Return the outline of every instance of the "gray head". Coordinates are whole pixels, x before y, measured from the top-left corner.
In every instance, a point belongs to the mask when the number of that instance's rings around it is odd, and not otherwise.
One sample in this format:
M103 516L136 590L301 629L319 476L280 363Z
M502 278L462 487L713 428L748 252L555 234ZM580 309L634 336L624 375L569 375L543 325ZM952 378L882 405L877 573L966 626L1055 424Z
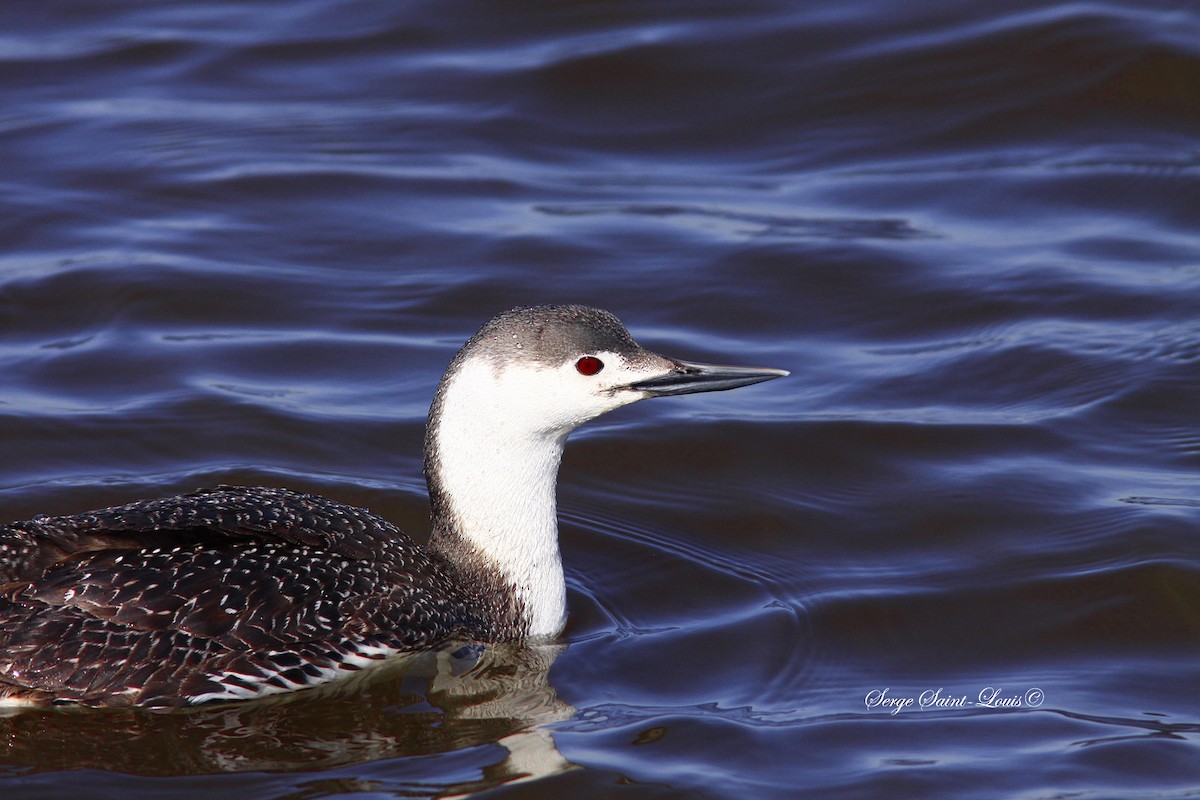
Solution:
M617 318L607 311L576 305L551 305L512 309L493 318L463 346L447 370L432 411L438 411L451 382L487 393L487 404L515 423L514 417L526 421L533 433L565 435L578 425L612 409L650 397L731 389L787 375L785 370L708 365L686 362L653 353L638 345ZM462 380L463 375L471 372L481 376L478 380Z
M458 358L476 356L492 360L499 366L514 362L524 362L556 367L574 355L605 351L631 353L641 349L616 317L607 311L576 305L548 305L536 307L522 307L503 312L486 323L462 348Z

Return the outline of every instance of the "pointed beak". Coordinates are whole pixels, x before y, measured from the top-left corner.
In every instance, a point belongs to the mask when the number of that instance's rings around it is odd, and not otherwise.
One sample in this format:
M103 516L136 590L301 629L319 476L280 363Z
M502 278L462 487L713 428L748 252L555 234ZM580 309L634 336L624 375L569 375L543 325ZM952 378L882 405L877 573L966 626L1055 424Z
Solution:
M652 397L725 390L746 386L789 375L787 370L768 368L723 366L687 362L670 359L672 367L667 373L633 383L628 387L642 391Z

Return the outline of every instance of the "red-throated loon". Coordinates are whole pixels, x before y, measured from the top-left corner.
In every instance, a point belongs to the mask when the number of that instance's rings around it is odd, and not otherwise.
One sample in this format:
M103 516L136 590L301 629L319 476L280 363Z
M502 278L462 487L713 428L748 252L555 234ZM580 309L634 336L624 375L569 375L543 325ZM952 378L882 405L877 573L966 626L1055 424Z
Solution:
M578 306L517 308L493 318L460 349L442 378L429 413L425 445L425 470L431 502L432 536L423 548L390 523L366 511L313 495L278 489L223 487L64 517L41 517L0 527L0 703L173 706L251 698L321 684L395 653L427 649L449 640L493 641L556 636L566 623L565 587L557 534L555 484L565 439L574 428L598 415L645 398L736 388L787 375L784 370L704 365L679 361L644 350L609 312Z

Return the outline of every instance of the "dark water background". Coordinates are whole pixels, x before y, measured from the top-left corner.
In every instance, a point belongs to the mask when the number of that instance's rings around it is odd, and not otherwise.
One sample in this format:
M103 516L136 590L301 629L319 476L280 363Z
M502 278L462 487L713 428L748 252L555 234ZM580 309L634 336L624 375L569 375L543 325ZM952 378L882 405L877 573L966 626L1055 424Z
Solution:
M423 537L426 509L419 453L425 408L453 350L491 314L515 304L572 301L613 309L646 345L686 358L787 367L793 377L732 393L657 401L612 414L574 436L560 478L560 507L572 613L565 650L470 653L434 680L398 667L359 683L270 703L173 714L34 712L0 720L0 796L7 798L390 798L490 791L490 797L1193 797L1200 780L1200 8L1193 2L675 2L137 3L94 1L0 6L0 516L69 512L225 482L285 485L368 506ZM957 704L917 708L936 691ZM915 703L893 714L879 697Z

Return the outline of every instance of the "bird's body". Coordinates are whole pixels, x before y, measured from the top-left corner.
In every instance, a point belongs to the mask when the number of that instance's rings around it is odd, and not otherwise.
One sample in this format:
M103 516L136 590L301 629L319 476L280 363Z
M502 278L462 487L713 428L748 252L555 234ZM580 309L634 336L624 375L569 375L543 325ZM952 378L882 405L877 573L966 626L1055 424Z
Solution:
M0 595L0 696L16 700L154 706L249 698L311 686L354 671L394 653L424 649L453 638L499 640L521 637L522 627L512 600L479 575L466 575L445 559L419 546L392 524L366 511L316 496L277 489L223 487L69 517L42 518L0 530L4 591Z
M224 487L65 517L41 517L0 527L0 702L167 706L252 698L324 683L393 654L423 650L451 640L495 641L555 636L565 622L565 587L558 547L554 489L566 434L589 418L647 396L729 388L781 376L783 371L709 367L665 359L640 348L611 314L573 305L509 311L490 322L454 357L431 408L425 450L434 529L428 547L419 546L386 519L321 497L278 489Z

